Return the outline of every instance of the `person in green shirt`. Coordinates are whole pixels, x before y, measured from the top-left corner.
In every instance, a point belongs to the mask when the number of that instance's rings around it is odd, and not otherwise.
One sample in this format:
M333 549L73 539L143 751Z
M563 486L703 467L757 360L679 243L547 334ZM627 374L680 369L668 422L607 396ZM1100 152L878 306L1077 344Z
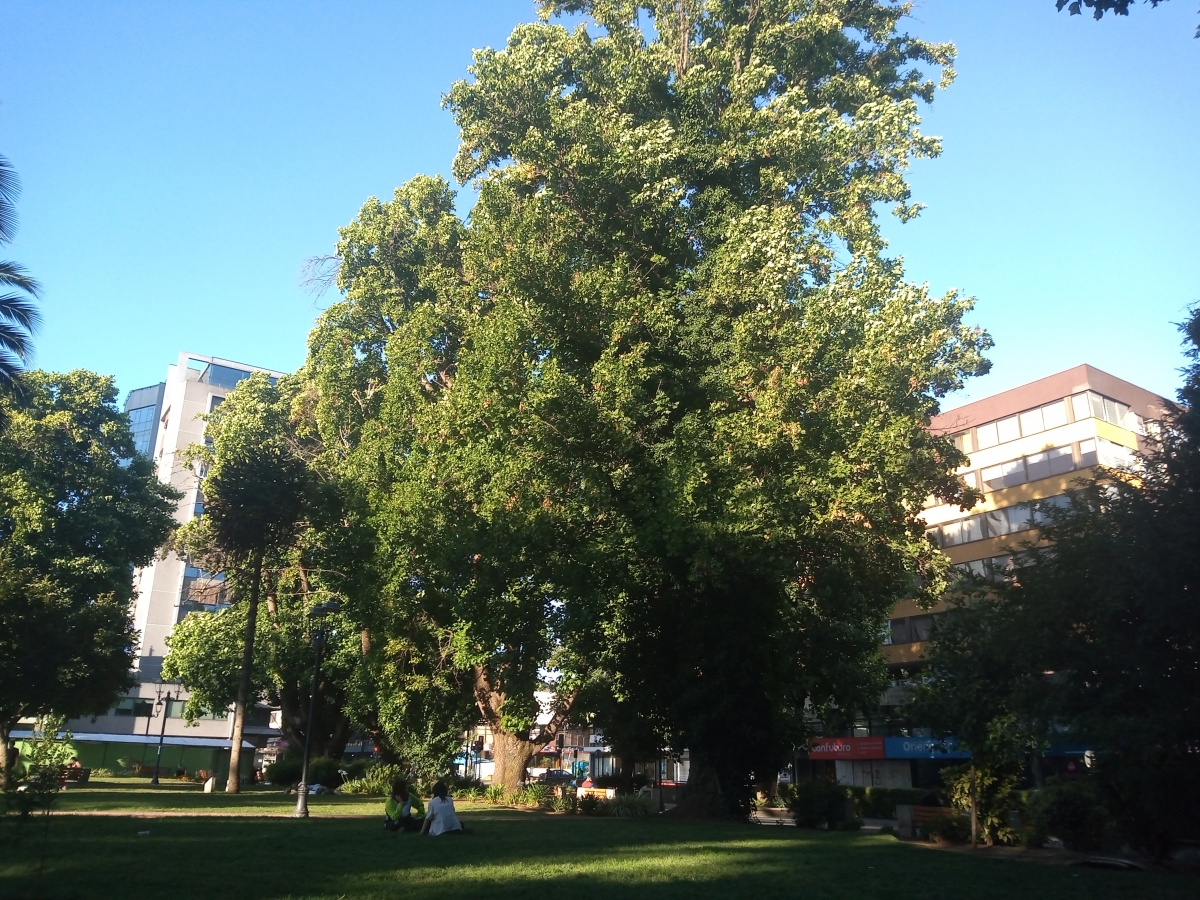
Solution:
M384 827L389 831L415 832L421 829L425 811L421 799L411 792L404 780L398 780L393 784L391 793L385 802L385 818Z

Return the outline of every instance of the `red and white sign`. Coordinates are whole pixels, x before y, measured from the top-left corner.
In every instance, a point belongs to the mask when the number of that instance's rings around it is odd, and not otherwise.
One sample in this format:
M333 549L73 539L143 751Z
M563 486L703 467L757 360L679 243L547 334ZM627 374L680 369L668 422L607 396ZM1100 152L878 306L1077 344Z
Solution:
M809 758L816 760L880 760L886 758L884 738L880 737L850 738L815 738L809 749Z

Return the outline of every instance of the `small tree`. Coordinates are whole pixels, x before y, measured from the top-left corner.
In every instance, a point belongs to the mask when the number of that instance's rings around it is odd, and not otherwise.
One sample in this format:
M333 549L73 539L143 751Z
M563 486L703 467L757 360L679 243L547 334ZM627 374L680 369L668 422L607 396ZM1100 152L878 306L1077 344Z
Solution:
M264 373L256 373L240 383L209 416L206 433L212 444L192 448L187 460L208 471L204 480L205 514L180 530L178 548L202 561L210 571L226 571L233 585L234 599L247 602L242 637L227 792L237 793L246 709L252 698L255 635L267 555L295 541L299 521L304 514L309 479L306 465L288 441L290 405L284 392L288 384L277 385Z

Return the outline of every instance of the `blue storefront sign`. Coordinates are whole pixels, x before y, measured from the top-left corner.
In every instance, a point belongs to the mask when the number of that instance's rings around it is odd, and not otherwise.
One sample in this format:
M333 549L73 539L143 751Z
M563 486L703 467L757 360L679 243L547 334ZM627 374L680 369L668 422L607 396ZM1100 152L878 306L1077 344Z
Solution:
M972 756L969 751L956 749L956 742L952 739L948 739L944 742L929 738L885 738L885 757L890 759L968 759Z

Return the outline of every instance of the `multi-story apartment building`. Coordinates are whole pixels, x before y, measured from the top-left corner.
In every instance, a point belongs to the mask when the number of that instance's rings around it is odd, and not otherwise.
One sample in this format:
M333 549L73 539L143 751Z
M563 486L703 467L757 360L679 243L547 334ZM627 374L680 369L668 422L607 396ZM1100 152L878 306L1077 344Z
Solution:
M936 417L930 425L936 433L951 435L969 460L957 472L981 497L971 510L934 502L922 513L930 536L960 572L1000 579L1013 565L1012 551L1026 542L1036 542L1038 526L1051 506L1063 504L1073 483L1094 474L1099 466L1117 467L1132 462L1170 405L1163 398L1088 365L1082 365L950 410ZM945 753L929 739L930 731L908 717L906 681L921 666L936 619L949 609L945 601L925 611L909 600L895 607L881 649L896 678L875 713L857 721L844 738L831 736L815 744L805 757L812 777L835 777L840 783L896 787L937 785L939 768L960 759L963 754ZM1049 772L1082 763L1082 749L1065 747L1056 749L1057 758L1043 762Z
M1063 504L1072 483L1093 474L1097 466L1116 467L1132 463L1135 453L1146 449L1147 432L1169 407L1168 400L1086 364L945 412L931 422L936 433L953 435L957 447L970 457L958 474L983 496L969 511L949 504L933 505L923 512L931 536L958 570L986 577L1000 577L1012 564L1011 549L1036 536L1036 529L1049 506ZM926 611L907 601L895 607L883 655L896 668L918 666L936 616L946 610L945 603Z
M182 716L187 694L180 686L161 683L162 660L167 650L166 639L176 625L191 611L217 611L226 607L228 600L222 577L199 570L191 561L170 551L135 572L134 625L141 635L137 670L138 684L103 716L70 722L84 764L116 769L118 759L153 762L158 735L165 724L163 765L169 767L220 769L216 751L229 748L233 717L223 710L189 727ZM175 513L180 525L204 513L201 475L181 458L189 446L205 442L203 415L212 411L238 382L255 372L265 372L273 379L282 373L221 359L184 352L168 370L165 382L131 391L126 402L137 451L155 461L159 479L184 493ZM268 709L259 709L247 717L246 740L259 745L280 732L270 727Z

